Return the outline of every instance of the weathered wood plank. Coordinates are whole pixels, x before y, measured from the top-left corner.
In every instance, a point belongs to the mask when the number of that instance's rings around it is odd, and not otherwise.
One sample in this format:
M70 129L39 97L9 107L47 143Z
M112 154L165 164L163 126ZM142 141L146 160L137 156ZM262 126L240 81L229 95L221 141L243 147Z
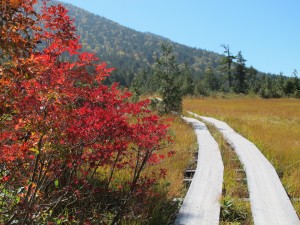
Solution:
M223 171L224 167L218 145L209 132L204 123L192 118L184 118L185 120L193 125L195 132L197 136L197 140L199 145L197 167L189 188L177 217L175 224L178 225L215 225L219 224L220 205L219 200L222 193Z
M250 202L255 225L264 225L268 224L277 225L299 225L300 222L295 210L292 205L290 200L282 185L280 180L274 168L254 144L237 133L224 122L212 118L199 116L193 113L192 114L199 117L205 121L213 124L224 136L228 143L232 145L245 169L247 179L247 183L250 196Z

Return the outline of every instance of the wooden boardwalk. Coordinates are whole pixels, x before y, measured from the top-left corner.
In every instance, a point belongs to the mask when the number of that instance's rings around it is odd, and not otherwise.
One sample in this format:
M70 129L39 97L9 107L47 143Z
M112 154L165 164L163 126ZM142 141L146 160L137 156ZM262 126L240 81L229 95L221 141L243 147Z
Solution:
M175 225L215 225L219 224L220 205L219 200L222 193L223 171L224 167L218 145L209 132L205 124L193 118L182 117L188 122L192 124L197 137L198 145L199 143L198 156L198 164L193 178L176 220Z
M274 168L254 144L238 134L224 122L212 118L199 116L195 114L191 113L195 116L200 118L205 121L213 124L224 136L228 143L232 145L245 169L247 179L247 183L250 196L250 201L253 218L255 225L300 225L300 222L295 210L292 205Z

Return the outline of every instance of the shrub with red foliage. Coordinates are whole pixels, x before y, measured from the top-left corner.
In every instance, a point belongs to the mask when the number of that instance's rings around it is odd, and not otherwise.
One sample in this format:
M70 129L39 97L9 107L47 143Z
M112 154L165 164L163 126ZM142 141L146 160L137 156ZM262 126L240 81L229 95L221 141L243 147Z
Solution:
M150 188L159 176L165 176L165 172L149 177L142 172L147 165L160 162L164 157L155 153L164 147L170 140L168 133L168 126L148 110L148 101L134 103L130 101L130 93L119 90L116 84L110 87L103 85L102 81L114 70L102 63L92 54L82 52L74 25L68 16L67 11L62 5L48 6L45 0L41 15L34 11L35 0L1 0L0 5L2 25L0 39L1 54L0 79L0 223L11 224L41 224L70 223L89 224L96 221L100 224L110 223L117 224L134 208L134 199L150 196ZM116 171L122 171L129 176L123 181Z

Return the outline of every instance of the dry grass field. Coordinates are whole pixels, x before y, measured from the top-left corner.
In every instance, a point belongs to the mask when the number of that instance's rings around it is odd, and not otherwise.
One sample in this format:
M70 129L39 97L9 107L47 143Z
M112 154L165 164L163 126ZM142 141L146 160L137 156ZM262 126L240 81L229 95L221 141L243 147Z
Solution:
M180 117L174 116L171 123L171 134L173 137L174 143L163 152L167 155L167 151L174 150L175 154L169 158L167 157L161 164L157 165L155 169L162 168L167 170L167 175L165 180L169 183L169 193L170 197L181 197L185 191L185 187L183 181L183 171L189 167L194 163L194 154L197 150L197 143L195 134L192 127L182 120Z
M245 97L241 98L235 98L186 98L183 103L184 109L202 115L213 117L227 122L232 128L256 144L263 153L274 166L283 183L284 186L291 198L300 198L300 100L296 99L265 99ZM299 217L300 213L300 201L293 202Z

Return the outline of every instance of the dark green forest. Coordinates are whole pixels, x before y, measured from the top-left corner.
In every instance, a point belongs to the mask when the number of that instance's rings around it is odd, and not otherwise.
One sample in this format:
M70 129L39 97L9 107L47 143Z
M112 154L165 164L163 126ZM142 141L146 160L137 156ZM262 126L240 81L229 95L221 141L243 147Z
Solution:
M181 83L180 91L182 96L189 95L199 95L206 96L213 95L217 93L230 93L259 95L264 98L295 97L300 97L300 81L296 69L293 74L269 74L258 71L253 66L247 67L246 62L241 52L230 52L230 46L223 44L219 48L224 50L224 54L222 55L209 51L190 47L173 42L166 38L149 33L139 32L121 25L108 19L101 17L69 4L64 4L69 11L70 18L75 18L75 23L78 34L81 38L81 42L84 51L93 52L103 61L107 62L108 66L116 68L111 77L106 80L106 84L110 84L114 82L119 82L120 86L129 88L138 95L148 93L159 92L161 82L157 81L156 71L158 62L163 53L163 49L162 45L167 46L176 60L176 66L179 70L174 79L176 79L175 83Z

